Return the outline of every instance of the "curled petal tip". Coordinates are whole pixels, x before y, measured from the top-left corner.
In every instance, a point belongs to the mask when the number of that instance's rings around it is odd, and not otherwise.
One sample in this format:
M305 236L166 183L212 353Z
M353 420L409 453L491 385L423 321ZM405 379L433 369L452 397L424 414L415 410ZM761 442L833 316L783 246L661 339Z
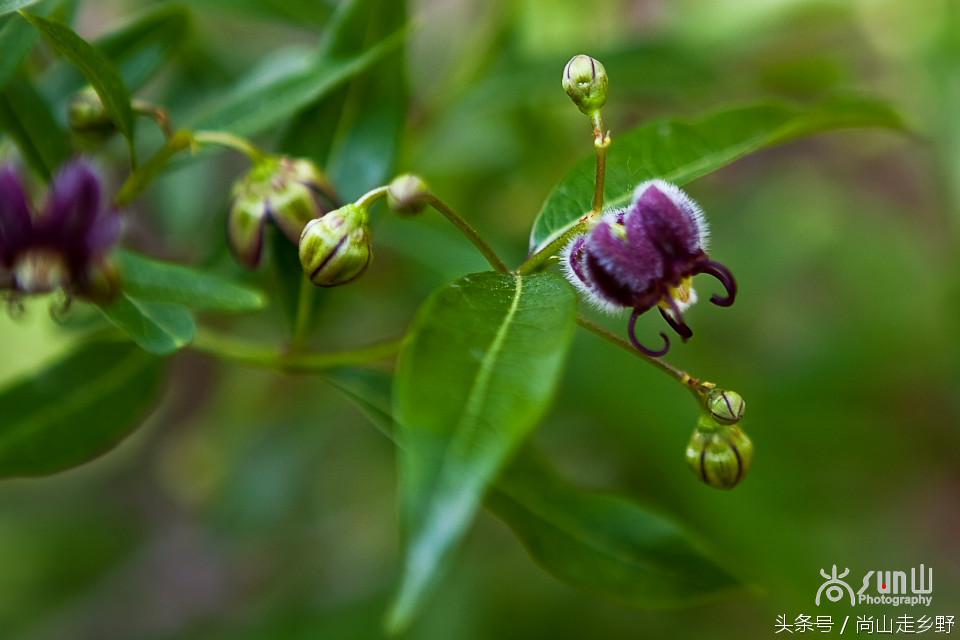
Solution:
M628 335L633 346L641 352L650 357L658 358L668 354L670 347L670 341L668 336L663 331L659 334L663 340L663 346L658 350L654 350L647 347L640 343L636 336L636 321L640 314L635 310L631 315L628 325Z
M734 303L737 293L737 284L733 275L725 265L711 260L707 260L699 267L697 272L713 276L723 285L726 291L726 295L724 296L717 294L711 296L710 301L717 306L728 307Z

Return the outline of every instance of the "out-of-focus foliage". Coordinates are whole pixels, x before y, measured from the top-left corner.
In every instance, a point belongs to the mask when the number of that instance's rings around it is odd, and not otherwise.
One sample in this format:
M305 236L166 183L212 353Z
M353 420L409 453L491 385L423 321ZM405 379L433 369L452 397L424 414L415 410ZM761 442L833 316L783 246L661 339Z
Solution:
M948 614L960 595L955 535L960 519L956 317L960 316L957 243L960 190L958 10L950 0L933 0L922 9L895 0L746 2L731 0L570 0L413 2L408 10L417 28L388 40L404 20L391 2L374 3L352 18L332 2L207 0L183 4L44 0L27 11L61 21L98 46L134 94L171 107L174 123L192 124L228 104L227 120L265 145L310 155L330 168L349 199L400 170L416 171L477 226L512 265L523 259L529 229L549 192L590 150L589 128L559 88L559 72L570 55L584 51L604 60L612 83L606 118L614 136L659 117L688 119L749 102L777 100L805 111L853 92L884 96L897 105L924 139L865 131L832 133L757 154L688 185L713 224L712 252L739 276L742 297L727 314L700 305L690 311L699 334L670 356L686 369L740 391L748 400L746 425L759 451L750 478L729 495L700 485L683 463L683 450L697 416L685 392L643 362L583 332L577 334L553 405L533 441L557 466L557 491L583 508L550 539L524 532L531 515L508 502L501 485L522 481L523 466L511 467L487 503L519 536L498 520L481 514L436 598L409 632L409 638L765 637L778 614L813 614L820 568L836 563L862 570L932 564L938 576L931 613ZM192 353L174 360L165 398L142 429L92 464L46 479L10 480L0 484L0 635L18 638L378 638L402 563L397 508L395 449L337 389L345 388L383 420L390 419L348 371L326 381L222 366ZM140 250L246 283L228 305L264 290L270 306L261 318L216 317L216 325L281 342L288 338L282 316L297 305L299 279L284 293L265 272L246 276L230 262L223 231L230 184L243 166L223 154L175 164L130 211L126 242ZM486 266L436 215L401 220L373 211L377 257L361 284L319 294L309 345L331 351L400 332L432 290ZM1 18L0 85L0 155L12 155L15 144L40 183L70 153L63 141L70 93L86 82L12 14ZM633 504L668 514L699 543L664 550L703 567L710 586L727 587L728 580L760 587L684 609L646 611L629 606L634 592L608 597L644 558L645 543L609 529L589 529L596 539L574 535L600 511L633 522ZM0 376L9 384L39 371L71 374L48 363L84 356L73 345L87 330L108 325L88 308L58 327L43 304L30 303L24 315L0 316ZM143 344L165 352L187 343L196 317L222 307L150 293L148 276L110 316L139 324ZM144 366L124 406L71 405L68 391L50 396L51 417L36 421L50 437L46 464L90 457L71 448L72 429L151 405L154 356L133 350ZM115 139L101 150L118 186L130 155ZM322 40L338 19L366 38ZM276 249L273 270L299 275L294 256ZM160 134L139 122L144 154L160 148ZM86 369L91 385L121 368L102 362ZM581 573L595 553L611 563L604 573ZM280 103L260 110L249 97L281 95ZM665 580L642 599L681 589ZM104 431L99 453L123 434ZM630 503L584 491L580 486L615 493ZM0 1L2 13L26 3Z

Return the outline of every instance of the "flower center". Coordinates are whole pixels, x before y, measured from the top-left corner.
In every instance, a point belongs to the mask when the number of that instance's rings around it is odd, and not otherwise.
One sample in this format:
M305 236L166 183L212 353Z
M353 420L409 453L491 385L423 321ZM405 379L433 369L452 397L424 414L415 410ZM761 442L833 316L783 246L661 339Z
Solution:
M19 290L29 294L50 292L65 285L69 282L69 271L63 257L58 253L49 249L34 249L21 254L17 259L13 268L14 279Z

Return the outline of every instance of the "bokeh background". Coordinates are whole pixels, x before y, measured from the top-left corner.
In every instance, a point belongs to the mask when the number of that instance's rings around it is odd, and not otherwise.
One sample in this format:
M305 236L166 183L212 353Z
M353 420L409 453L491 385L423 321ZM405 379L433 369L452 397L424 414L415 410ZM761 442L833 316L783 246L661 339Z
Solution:
M713 253L736 273L743 294L729 311L701 304L687 315L698 336L671 353L672 362L744 394L757 453L753 472L737 490L722 493L699 484L682 459L697 413L686 392L643 362L581 331L556 403L535 440L579 484L616 491L676 517L752 589L714 603L677 611L640 611L560 583L537 567L503 523L483 512L439 594L409 638L772 638L776 615L823 614L813 605L821 568L837 563L853 571L934 566L935 596L930 610L863 609L857 613L960 615L960 395L958 387L960 164L960 4L946 0L523 0L416 0L409 9L417 22L406 51L411 100L397 167L422 174L514 263L524 257L530 223L551 186L590 148L590 128L559 88L560 72L569 56L585 51L605 61L612 81L607 118L614 135L657 115L689 115L762 98L805 102L840 93L863 92L886 97L899 107L917 135L862 131L828 134L758 154L689 186L713 223ZM164 399L142 429L101 460L55 477L0 483L0 639L198 639L375 638L398 574L399 558L394 451L351 405L321 380L223 366L195 353L176 357ZM324 292L313 344L334 349L399 334L429 291L484 264L438 217L396 221L381 210L375 215L376 262L357 285ZM262 0L195 0L189 35L173 62L140 93L182 111L207 99L283 48L314 45L328 20L332 4ZM185 164L162 179L134 210L128 242L153 253L234 272L222 240L229 185L243 167L242 159L219 155L214 161ZM20 318L0 317L0 377L6 382L35 369L69 347L74 335L56 326L39 300ZM75 24L84 37L108 33L152 2L82 2ZM280 315L224 325L266 339L282 334ZM122 179L122 146L116 146L114 169Z

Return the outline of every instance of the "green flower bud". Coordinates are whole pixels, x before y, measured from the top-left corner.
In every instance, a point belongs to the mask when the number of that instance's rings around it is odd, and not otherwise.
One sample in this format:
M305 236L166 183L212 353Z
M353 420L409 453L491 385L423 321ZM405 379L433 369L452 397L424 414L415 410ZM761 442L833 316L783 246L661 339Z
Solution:
M260 263L263 248L265 225L271 219L291 242L297 244L307 222L322 216L331 209L334 196L322 172L309 160L272 156L258 162L233 188L233 199L228 218L228 238L230 246L239 262L253 269Z
M711 391L707 397L706 405L712 417L718 422L722 424L733 424L738 422L742 419L745 409L745 402L738 392L718 388Z
M415 215L421 213L428 204L430 193L426 183L418 176L410 174L405 174L396 178L390 183L387 193L387 202L390 209L401 215Z
M567 64L564 70L562 84L564 90L582 112L587 115L592 115L604 106L607 100L608 78L604 67L600 62L589 56L581 54L572 58Z
M115 126L96 91L90 86L74 94L68 109L68 122L71 130L78 133L105 136L112 134L115 130Z
M686 450L686 459L690 467L701 481L715 488L730 489L737 485L746 475L750 468L753 457L753 445L750 439L737 424L719 425L706 416L694 431Z
M301 263L305 273L316 286L329 287L345 284L359 277L369 265L372 255L370 243L367 211L356 204L349 204L307 224L300 239L299 252Z

